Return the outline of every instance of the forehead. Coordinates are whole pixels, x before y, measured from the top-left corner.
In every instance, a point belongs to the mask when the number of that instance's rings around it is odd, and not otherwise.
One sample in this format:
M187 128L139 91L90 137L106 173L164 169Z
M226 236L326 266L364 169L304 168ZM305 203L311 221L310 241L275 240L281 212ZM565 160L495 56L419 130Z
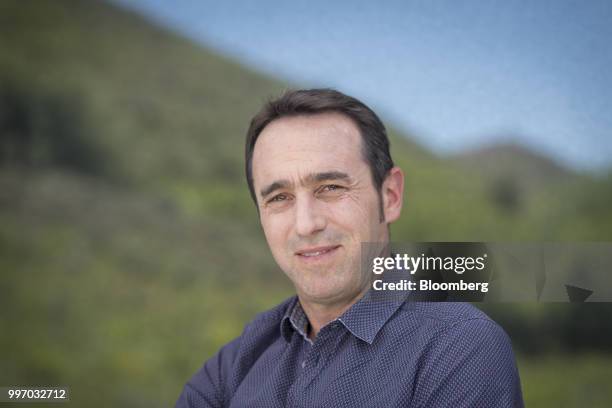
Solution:
M338 113L324 113L320 114L286 117L273 121L262 131L256 143L253 154L253 174L255 179L263 177L289 177L294 176L298 173L304 173L333 170L349 171L352 167L365 165L361 152L362 141L358 127L349 117Z

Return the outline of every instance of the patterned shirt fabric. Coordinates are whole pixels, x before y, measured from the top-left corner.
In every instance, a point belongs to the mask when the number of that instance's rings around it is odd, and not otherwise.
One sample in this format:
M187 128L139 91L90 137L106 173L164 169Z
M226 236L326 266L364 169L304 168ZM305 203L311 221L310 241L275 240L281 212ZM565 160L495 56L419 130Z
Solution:
M176 408L233 407L439 407L523 407L519 376L509 338L501 328L481 311L467 303L414 302L399 300L376 300L367 294L340 317L323 327L312 342L308 337L308 320L296 296L259 315L246 326L241 336L226 345L197 372L185 386L176 404Z

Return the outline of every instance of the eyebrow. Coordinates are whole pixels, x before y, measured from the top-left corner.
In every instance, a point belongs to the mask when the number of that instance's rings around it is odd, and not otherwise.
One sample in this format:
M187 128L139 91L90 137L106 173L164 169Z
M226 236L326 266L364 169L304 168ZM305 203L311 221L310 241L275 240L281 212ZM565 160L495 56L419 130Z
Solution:
M306 184L310 184L318 182L335 180L339 180L350 181L351 179L349 175L343 172L337 171L329 171L317 173L307 175L304 180ZM269 185L261 189L260 193L262 198L264 198L273 192L280 189L287 188L293 184L289 181L284 179L275 181Z

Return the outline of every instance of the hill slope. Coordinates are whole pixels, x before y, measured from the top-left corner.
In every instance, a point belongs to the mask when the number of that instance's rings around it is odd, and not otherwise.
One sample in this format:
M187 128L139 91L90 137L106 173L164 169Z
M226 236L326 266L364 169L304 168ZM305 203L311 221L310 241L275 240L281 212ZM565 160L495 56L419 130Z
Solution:
M471 170L486 175L492 179L509 176L521 181L524 188L529 191L541 188L547 184L554 184L568 182L577 175L547 157L537 154L518 144L505 143L489 145L451 156L452 161Z

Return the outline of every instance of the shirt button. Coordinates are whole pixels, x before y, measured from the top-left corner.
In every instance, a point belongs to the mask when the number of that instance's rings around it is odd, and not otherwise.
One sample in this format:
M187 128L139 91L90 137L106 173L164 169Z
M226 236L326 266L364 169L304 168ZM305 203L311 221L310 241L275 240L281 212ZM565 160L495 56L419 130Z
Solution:
M301 367L304 368L305 368L306 364L306 361L304 361L301 363Z

